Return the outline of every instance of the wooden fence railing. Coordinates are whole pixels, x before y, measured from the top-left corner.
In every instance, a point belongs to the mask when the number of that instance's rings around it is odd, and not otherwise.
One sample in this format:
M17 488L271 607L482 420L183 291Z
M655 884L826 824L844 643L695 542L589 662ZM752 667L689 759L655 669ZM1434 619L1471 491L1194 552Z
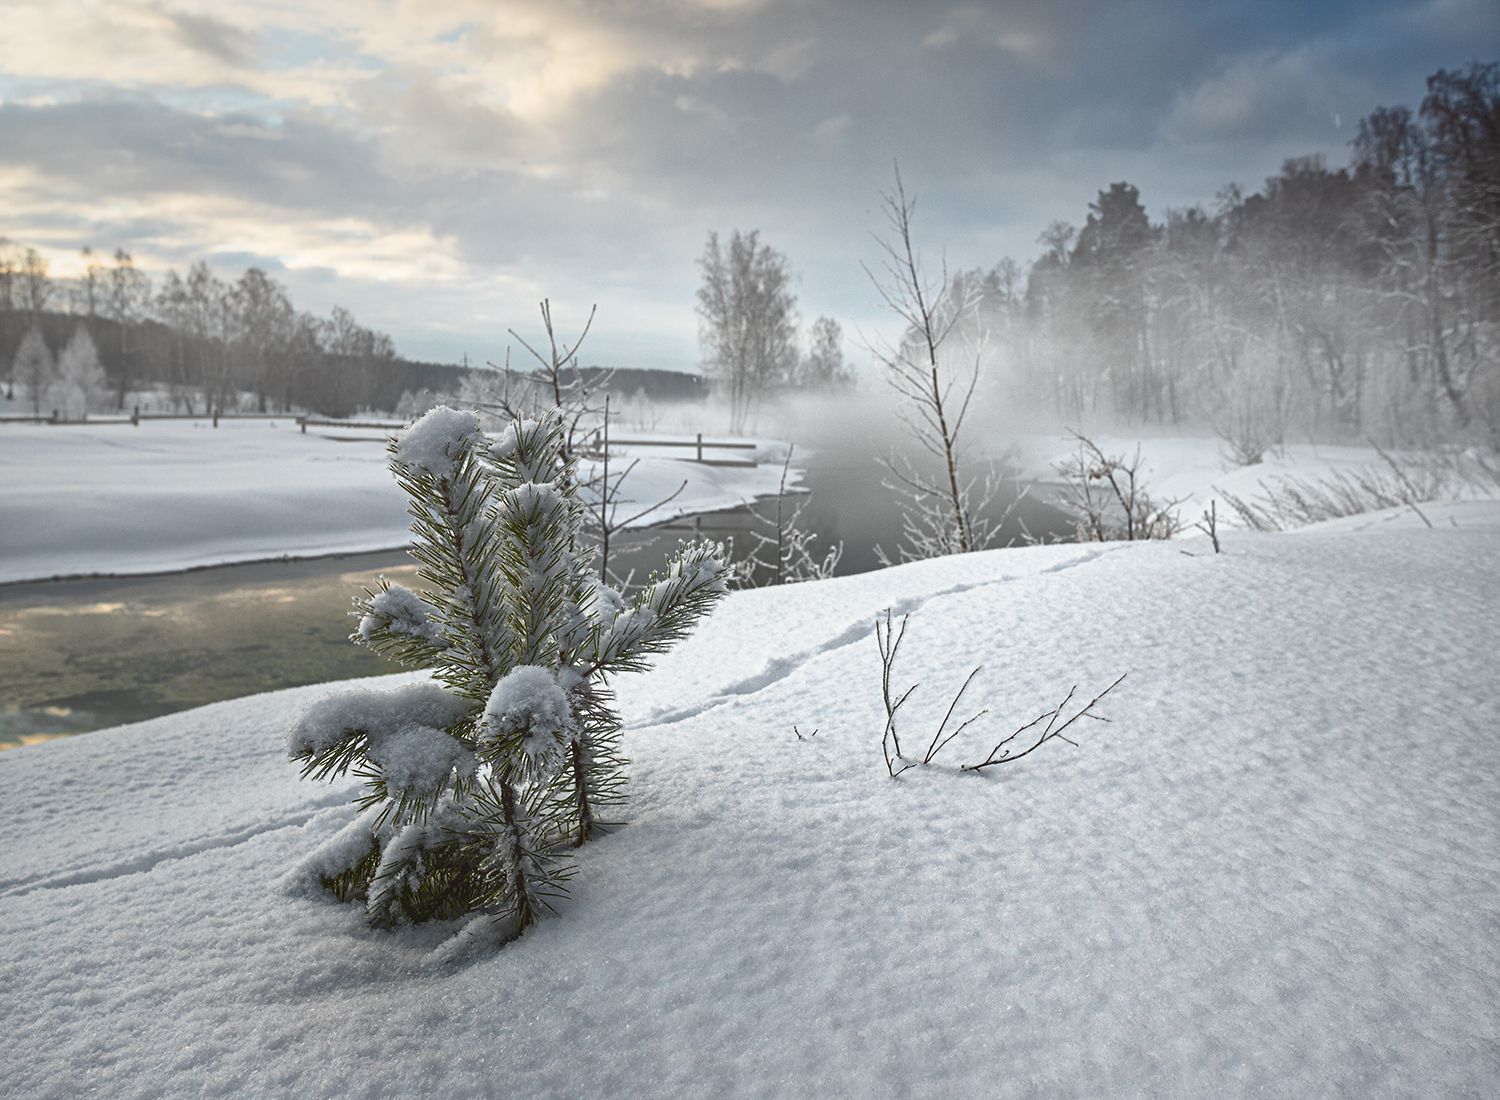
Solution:
M55 426L138 425L143 421L192 420L211 420L215 428L220 421L291 420L298 424L304 434L308 425L366 429L399 430L409 426L409 422L329 420L282 414L221 413L214 411L199 413L141 413L138 407L127 416L87 416L80 419L64 418L55 410L48 416L0 415L0 424L37 424Z
M357 421L320 419L304 417L298 417L297 422L305 435L308 426L321 427L338 427L352 429L367 429L395 431L404 429L410 426L410 421L389 422L383 421Z
M246 420L295 420L291 414L245 414L237 413L223 414L213 411L206 411L202 413L141 413L137 407L130 415L100 416L88 416L76 419L62 417L56 409L48 416L0 415L0 423L35 424L58 426L103 425L138 425L141 421L172 420L198 420L211 419L216 428L220 419L229 421Z
M695 450L694 458L687 459L704 465L754 468L759 464L754 457L747 459L705 457L705 450L748 450L753 452L758 447L755 443L705 440L702 433L698 433L693 440L675 440L610 438L610 445L673 448L691 448ZM584 447L583 452L587 457L600 457L600 439L594 435Z
M165 420L197 420L210 419L216 429L221 421L278 420L294 420L304 435L309 426L369 430L398 431L409 426L409 421L362 421L327 419L281 414L222 414L216 411L199 414L169 413L142 413L137 406L129 416L86 417L82 419L63 419L55 409L49 417L0 415L0 424L38 424L54 426L99 425L138 425L142 421ZM746 442L706 440L701 432L691 440L679 440L611 438L610 445L693 450L695 454L687 460L710 466L755 468L758 464L756 458L708 457L704 452L721 451L755 451L757 444ZM584 456L594 458L602 457L601 440L595 435L580 450Z

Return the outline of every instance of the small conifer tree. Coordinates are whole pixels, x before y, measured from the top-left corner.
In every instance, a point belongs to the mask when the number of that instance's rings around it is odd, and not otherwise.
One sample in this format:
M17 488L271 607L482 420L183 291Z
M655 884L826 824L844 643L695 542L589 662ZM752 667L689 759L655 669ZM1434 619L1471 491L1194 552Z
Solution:
M562 896L572 868L569 853L616 819L624 781L619 722L605 679L615 673L638 670L685 635L726 590L722 547L707 543L685 543L665 569L630 599L599 582L580 534L584 515L560 417L516 421L490 443L474 413L439 405L390 443L390 463L409 502L422 593L385 582L355 601L360 624L351 639L405 665L432 670L432 680L392 690L351 689L313 705L291 728L287 747L307 778L327 779L351 772L365 781L361 815L306 859L292 879L363 903L372 925L474 917L464 928L468 937L491 926L505 939L519 934Z

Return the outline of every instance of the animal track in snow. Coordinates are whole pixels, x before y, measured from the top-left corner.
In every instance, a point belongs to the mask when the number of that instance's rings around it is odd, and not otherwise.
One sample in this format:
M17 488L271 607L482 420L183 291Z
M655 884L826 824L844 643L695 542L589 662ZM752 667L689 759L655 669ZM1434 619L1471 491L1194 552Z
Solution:
M729 684L698 704L654 713L629 726L634 729L667 726L690 720L741 697L761 691L791 676L797 669L818 658L869 638L872 627L869 620L861 620L846 627L837 634L814 647L789 655L773 658L757 673ZM1032 574L1008 575L954 585L921 596L893 602L890 606L891 613L898 616L916 612L934 600L989 586L1008 583L1030 576L1058 573L1092 562L1105 555L1126 548L1127 544L1088 551Z
M20 897L37 891L57 889L106 881L131 875L147 873L164 863L214 850L231 848L265 834L288 828L299 827L330 808L348 806L348 790L340 790L296 813L277 820L266 821L200 840L145 852L131 858L103 863L58 875L0 881L0 898Z

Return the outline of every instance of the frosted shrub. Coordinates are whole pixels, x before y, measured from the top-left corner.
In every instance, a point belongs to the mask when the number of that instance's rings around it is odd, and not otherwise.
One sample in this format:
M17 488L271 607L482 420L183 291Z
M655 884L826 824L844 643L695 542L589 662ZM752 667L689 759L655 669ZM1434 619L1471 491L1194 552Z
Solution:
M390 462L398 483L408 494L422 592L385 582L356 601L360 622L351 640L409 666L432 670L432 680L389 690L354 688L310 707L288 734L288 749L307 777L326 780L350 772L365 780L361 815L308 858L292 877L300 884L320 885L344 901L361 901L375 926L470 916L466 938L491 928L503 939L516 936L562 895L572 868L568 854L613 821L621 802L624 762L619 752L620 725L605 678L637 669L686 634L726 591L723 552L716 544L689 543L631 599L597 581L580 536L583 512L558 417L514 422L491 444L474 413L438 406L390 443Z
M1172 538L1182 527L1176 512L1183 502L1179 499L1161 500L1152 497L1145 487L1141 453L1138 445L1132 459L1107 455L1090 439L1077 432L1070 432L1079 446L1076 454L1054 466L1061 487L1053 503L1073 515L1077 541L1147 540Z
M43 405L55 411L64 419L84 419L90 411L100 404L107 390L107 379L99 360L95 343L84 325L79 324L57 361L54 374L47 384Z

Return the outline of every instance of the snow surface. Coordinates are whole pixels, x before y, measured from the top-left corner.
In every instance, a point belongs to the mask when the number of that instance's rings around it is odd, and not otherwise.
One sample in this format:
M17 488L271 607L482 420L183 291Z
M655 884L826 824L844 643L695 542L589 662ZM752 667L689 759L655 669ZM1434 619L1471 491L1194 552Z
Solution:
M1280 535L1233 534L1216 557L1201 538L1162 544L1054 545L955 557L811 585L733 593L700 632L645 673L618 681L631 773L628 827L581 850L571 900L516 944L463 966L434 962L437 929L385 934L365 929L360 908L287 893L280 879L353 819L356 784L308 785L284 759L283 731L332 685L276 692L0 755L0 1057L8 1096L412 1096L1427 1096L1492 1095L1500 1073L1500 606L1500 504L1431 505L1434 531L1399 511ZM929 766L886 778L873 620L884 606L913 614L895 680L919 683L904 729L918 750L969 668L984 664L968 698L992 710ZM977 776L956 770L1077 684L1095 690L1129 671L1073 747L1053 742L1019 763Z
M407 501L388 469L383 432L340 428L299 431L294 420L223 420L216 430L207 419L78 426L0 425L0 583L69 575L146 573L277 557L359 552L404 546L409 542ZM715 467L680 461L684 450L628 449L610 464L613 478L633 456L641 458L620 496L621 521L689 483L671 503L638 518L637 525L661 522L683 515L726 508L776 492L784 445L762 442L758 468ZM594 465L584 461L580 473L590 477Z

